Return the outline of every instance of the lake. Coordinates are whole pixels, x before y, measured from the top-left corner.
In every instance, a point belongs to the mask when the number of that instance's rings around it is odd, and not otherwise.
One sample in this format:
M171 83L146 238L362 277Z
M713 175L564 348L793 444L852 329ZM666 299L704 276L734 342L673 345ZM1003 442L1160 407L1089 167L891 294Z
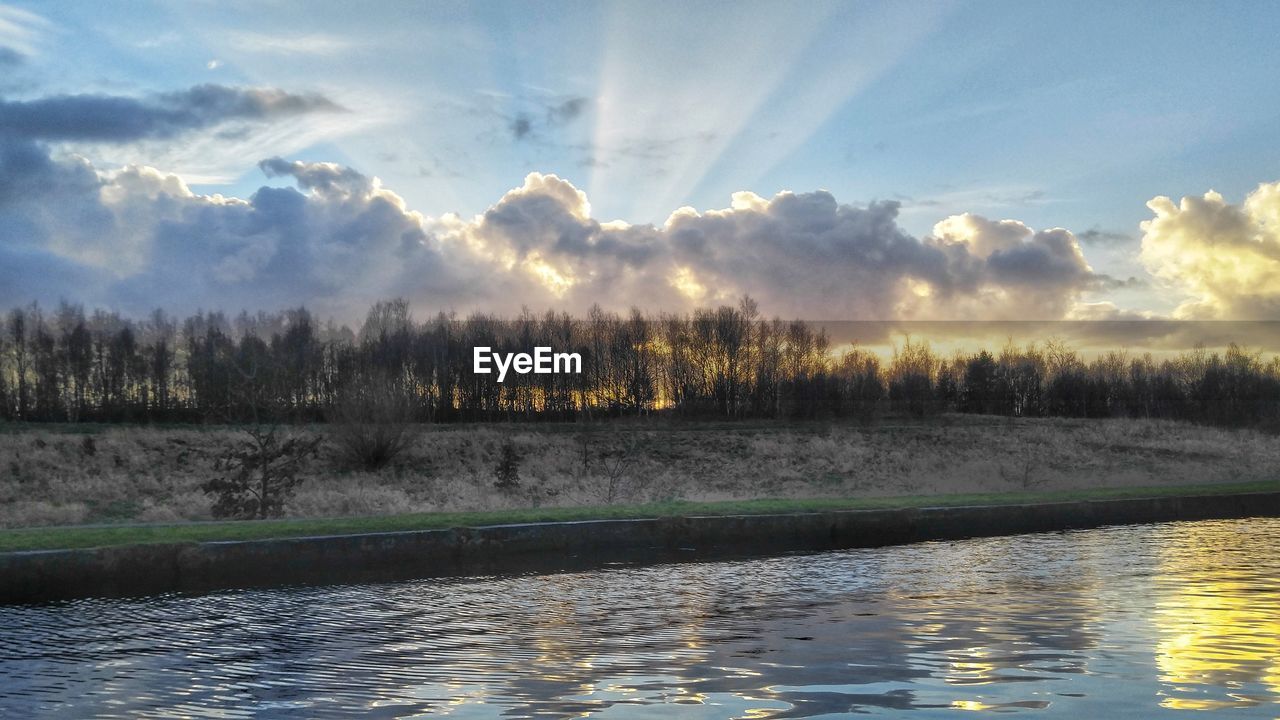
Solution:
M1037 717L1146 717L1231 709L1230 718L1278 717L1280 701L1280 519L1251 519L1131 526L724 562L609 567L587 572L230 592L0 608L0 717L413 717L692 717L797 718L858 713L928 717L965 711L1022 713Z

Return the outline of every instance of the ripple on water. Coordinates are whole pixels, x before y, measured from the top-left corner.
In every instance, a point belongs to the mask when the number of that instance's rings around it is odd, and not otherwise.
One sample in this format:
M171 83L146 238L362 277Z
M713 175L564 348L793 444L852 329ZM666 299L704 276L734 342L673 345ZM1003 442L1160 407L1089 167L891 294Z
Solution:
M1102 716L1232 708L1236 717L1275 717L1280 686L1280 520L1254 519L1123 527L742 561L611 568L588 572L155 597L139 600L92 600L0 609L0 717L297 717L450 715L456 717L645 716L679 714L701 717L803 717L854 712L924 716L956 710Z

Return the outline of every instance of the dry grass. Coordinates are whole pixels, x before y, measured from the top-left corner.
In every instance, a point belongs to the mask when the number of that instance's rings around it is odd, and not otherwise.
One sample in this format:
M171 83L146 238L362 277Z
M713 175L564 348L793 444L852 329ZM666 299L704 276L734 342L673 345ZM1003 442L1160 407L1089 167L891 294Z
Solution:
M332 443L302 470L306 479L285 511L288 517L322 517L658 502L739 500L761 498L872 497L1247 482L1275 479L1280 465L1280 437L1244 430L1227 430L1161 421L1028 419L947 416L922 422L887 422L871 427L843 424L683 424L667 422L586 425L492 425L415 427L403 452L378 472L349 471ZM212 475L214 460L229 450L237 436L235 429L65 428L11 427L0 433L0 527L116 522L163 522L210 519L210 500L197 487ZM518 489L495 488L494 469L507 442L521 457ZM324 428L300 428L298 432L325 432Z

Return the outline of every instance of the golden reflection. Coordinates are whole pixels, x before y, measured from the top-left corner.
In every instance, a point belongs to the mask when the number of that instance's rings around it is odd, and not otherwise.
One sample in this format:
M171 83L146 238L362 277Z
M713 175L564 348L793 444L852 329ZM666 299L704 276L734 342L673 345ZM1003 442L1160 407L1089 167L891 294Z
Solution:
M1189 710L1215 710L1232 707L1247 707L1276 701L1280 694L1280 596L1276 592L1279 581L1258 571L1248 552L1258 548L1247 532L1224 532L1190 524L1178 542L1164 547L1161 565L1162 577L1178 580L1161 595L1153 618L1160 635L1155 652L1160 681L1164 684L1162 707Z
M956 710L971 711L983 711L992 709L998 707L975 700L956 700L951 702L951 708Z
M998 672L1003 668L1000 664L984 660L992 655L991 649L987 647L976 647L963 651L965 660L954 660L949 663L950 672L945 679L948 684L978 685L993 682Z

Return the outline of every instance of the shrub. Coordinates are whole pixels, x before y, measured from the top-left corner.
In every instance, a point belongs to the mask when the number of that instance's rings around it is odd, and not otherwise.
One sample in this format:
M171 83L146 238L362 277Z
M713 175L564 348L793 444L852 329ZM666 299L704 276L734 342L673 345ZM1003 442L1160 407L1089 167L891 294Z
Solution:
M315 455L321 439L301 436L282 437L274 427L267 430L256 427L245 430L246 437L234 446L229 454L215 462L215 470L223 474L201 484L200 488L205 494L215 497L211 510L214 517L244 519L278 517L283 514L285 502L300 482L299 472L305 459Z
M512 441L506 440L501 448L499 461L495 468L495 487L505 490L510 490L520 486L519 469L521 458Z
M335 406L330 418L333 425L330 433L341 461L349 466L373 472L385 467L408 446L413 406L408 395L392 384L374 382L346 392Z

